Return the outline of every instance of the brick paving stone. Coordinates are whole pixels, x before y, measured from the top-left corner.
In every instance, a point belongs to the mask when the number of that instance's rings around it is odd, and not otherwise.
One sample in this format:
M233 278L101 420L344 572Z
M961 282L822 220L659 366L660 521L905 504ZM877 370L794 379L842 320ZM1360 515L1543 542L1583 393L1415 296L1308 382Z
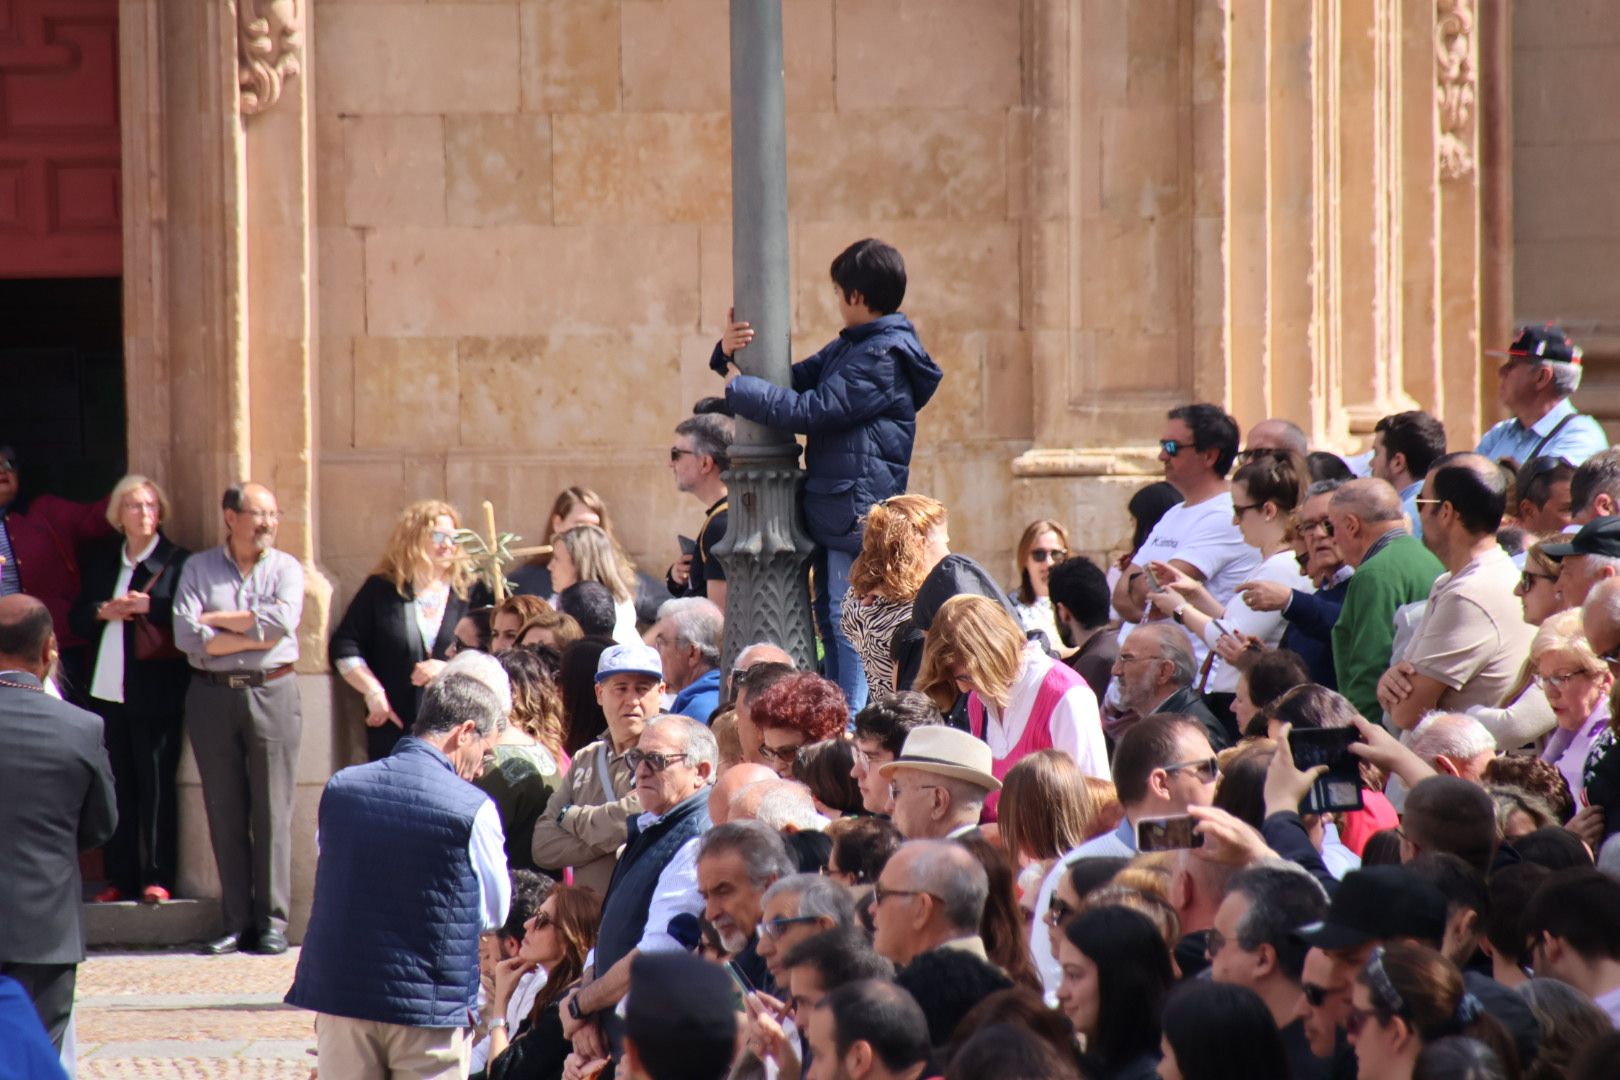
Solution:
M311 1069L310 1064L270 1058L244 1059L191 1057L187 1058L134 1058L115 1060L94 1060L81 1062L78 1071L79 1080L308 1080Z
M241 1009L219 1006L190 1009L179 1007L157 1010L110 1007L80 1007L77 1024L78 1036L82 1042L104 1043L137 1041L154 1037L207 1040L307 1039L313 1031L313 1016L309 1012L283 1007L257 1005Z

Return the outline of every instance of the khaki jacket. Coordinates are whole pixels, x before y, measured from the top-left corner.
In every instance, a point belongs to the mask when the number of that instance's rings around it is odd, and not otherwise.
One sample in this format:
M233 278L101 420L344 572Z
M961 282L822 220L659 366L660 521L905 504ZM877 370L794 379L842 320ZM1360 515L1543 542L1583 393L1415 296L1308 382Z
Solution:
M560 787L551 797L533 832L532 856L539 867L556 870L572 865L575 883L605 895L611 878L617 853L627 839L628 819L640 813L639 800L632 790L634 780L622 754L613 757L611 743L604 739L588 744L575 755ZM605 780L602 767L605 759L607 764Z

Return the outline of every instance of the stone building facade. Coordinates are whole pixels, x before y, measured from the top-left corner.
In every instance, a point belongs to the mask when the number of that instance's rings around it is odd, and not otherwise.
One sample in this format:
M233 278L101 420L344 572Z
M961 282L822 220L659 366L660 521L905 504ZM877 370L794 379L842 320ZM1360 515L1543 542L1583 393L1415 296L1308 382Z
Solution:
M1613 196L1620 33L1601 0L826 0L784 0L795 352L812 350L838 328L826 265L849 240L878 234L905 252L912 280L906 307L948 377L923 419L912 484L951 506L953 543L1012 577L1011 550L1023 521L1050 515L1070 522L1078 548L1106 552L1127 535L1123 497L1157 471L1154 444L1166 408L1192 399L1224 402L1246 425L1271 413L1296 417L1320 445L1358 449L1381 414L1421 405L1441 415L1460 446L1497 414L1481 345L1504 341L1515 318L1562 317L1590 335L1594 360L1620 356L1620 219ZM727 0L119 0L125 331L131 465L188 495L176 532L195 546L218 541L212 493L244 474L274 486L287 513L281 542L306 562L304 829L325 776L344 759L345 695L325 673L324 639L334 613L372 565L400 505L442 495L468 511L490 498L504 526L533 537L556 490L580 482L605 494L631 552L660 568L699 509L673 489L663 464L672 426L716 381L705 365L731 296ZM188 825L192 890L210 889L199 816ZM307 890L314 846L301 843L299 873Z

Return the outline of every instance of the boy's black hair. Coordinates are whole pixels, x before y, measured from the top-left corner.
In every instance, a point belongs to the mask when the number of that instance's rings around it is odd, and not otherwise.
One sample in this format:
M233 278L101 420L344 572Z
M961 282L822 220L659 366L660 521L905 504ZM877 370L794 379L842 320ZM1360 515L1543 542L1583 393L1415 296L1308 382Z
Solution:
M1070 614L1087 630L1108 624L1110 616L1110 592L1105 573L1093 562L1084 556L1074 556L1052 567L1049 579L1049 590L1052 601L1063 604Z
M852 294L859 291L866 306L881 316L897 312L903 302L907 283L904 261L897 249L877 239L867 238L856 242L840 253L831 263L830 276L848 303L852 301Z

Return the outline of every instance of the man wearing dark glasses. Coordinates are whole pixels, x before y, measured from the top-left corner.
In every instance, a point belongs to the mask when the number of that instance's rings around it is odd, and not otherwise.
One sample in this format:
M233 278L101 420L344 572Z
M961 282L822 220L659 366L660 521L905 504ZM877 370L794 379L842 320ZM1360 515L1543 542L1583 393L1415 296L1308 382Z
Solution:
M1577 466L1610 444L1597 420L1578 412L1568 400L1582 382L1582 352L1561 328L1548 324L1523 327L1506 352L1490 352L1485 355L1502 360L1498 368L1498 398L1512 416L1487 430L1477 447L1479 453L1493 461L1508 458L1519 464L1541 456L1562 457Z

